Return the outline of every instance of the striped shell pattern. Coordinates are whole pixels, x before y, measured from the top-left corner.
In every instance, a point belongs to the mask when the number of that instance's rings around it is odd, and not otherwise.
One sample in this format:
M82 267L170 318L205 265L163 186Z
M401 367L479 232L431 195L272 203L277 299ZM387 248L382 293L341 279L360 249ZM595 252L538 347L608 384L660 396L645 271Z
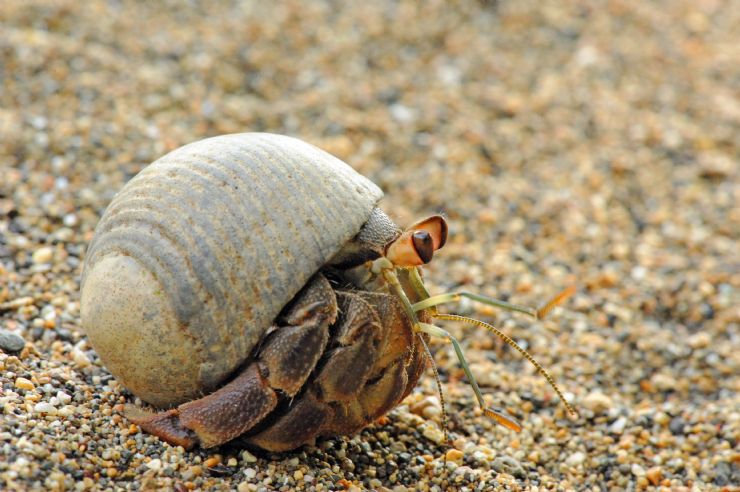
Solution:
M137 396L157 406L172 406L209 392L243 364L285 304L299 291L306 281L357 233L382 195L379 188L337 158L309 144L290 137L260 133L245 133L210 138L181 147L151 164L130 181L109 205L98 226L85 260L82 283L82 324L94 348L117 379Z

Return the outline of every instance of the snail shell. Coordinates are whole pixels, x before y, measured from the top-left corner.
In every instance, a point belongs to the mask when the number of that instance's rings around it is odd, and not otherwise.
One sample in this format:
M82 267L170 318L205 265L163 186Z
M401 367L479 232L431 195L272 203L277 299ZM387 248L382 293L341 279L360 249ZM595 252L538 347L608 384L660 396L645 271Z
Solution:
M245 133L208 138L182 147L153 162L129 182L109 205L98 225L84 263L81 300L82 325L103 363L124 386L147 402L159 407L176 405L210 392L243 363L286 303L300 290L309 278L356 235L383 194L378 187L337 158L305 142L285 136L261 133Z

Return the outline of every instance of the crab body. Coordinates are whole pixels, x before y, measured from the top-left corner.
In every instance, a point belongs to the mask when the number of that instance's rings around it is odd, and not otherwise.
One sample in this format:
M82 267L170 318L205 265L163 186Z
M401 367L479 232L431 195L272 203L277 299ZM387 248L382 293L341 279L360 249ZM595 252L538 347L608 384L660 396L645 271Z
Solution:
M165 411L156 414L129 409L128 418L174 445L212 447L241 436L250 444L271 450L291 450L319 436L354 433L394 407L414 387L425 365L423 339L396 294L366 266L381 256L402 233L376 205L383 193L371 182L334 157L297 139L269 134L241 134L211 138L179 148L144 169L116 196L100 221L86 257L82 283L82 323L91 343L113 375L137 397ZM408 274L400 271L400 281L408 283ZM413 288L407 294L415 301Z

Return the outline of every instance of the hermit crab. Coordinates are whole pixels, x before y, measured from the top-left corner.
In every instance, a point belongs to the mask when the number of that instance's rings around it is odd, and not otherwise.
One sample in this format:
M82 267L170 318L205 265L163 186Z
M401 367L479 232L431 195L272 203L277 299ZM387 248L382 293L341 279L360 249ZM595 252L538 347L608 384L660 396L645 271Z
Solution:
M161 411L154 413L129 406L126 416L145 430L175 445L213 447L239 437L249 445L275 451L291 450L319 437L355 433L396 406L414 387L429 359L428 336L442 336L451 342L485 414L517 431L520 425L503 412L487 407L456 339L432 323L434 318L466 321L490 329L526 356L548 380L568 408L572 410L546 371L510 339L485 322L437 312L436 306L462 297L540 317L570 293L562 293L538 311L464 292L429 296L419 270L445 242L448 228L442 216L432 216L401 231L377 205L383 194L376 185L333 156L296 138L264 133L248 133L213 137L181 147L141 170L112 201L100 221L85 258L81 296L83 329L106 367L129 391Z

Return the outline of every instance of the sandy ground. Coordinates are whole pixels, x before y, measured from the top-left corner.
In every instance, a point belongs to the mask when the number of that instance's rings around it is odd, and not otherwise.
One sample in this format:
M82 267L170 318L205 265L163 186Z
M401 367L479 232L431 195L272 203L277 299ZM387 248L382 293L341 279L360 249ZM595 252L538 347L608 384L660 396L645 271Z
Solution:
M740 404L739 259L740 8L721 1L475 2L281 2L275 6L258 3L31 2L6 0L0 3L0 406L0 488L9 490L171 489L178 490L373 490L612 489L732 490L740 484ZM442 443L441 414L431 370L404 404L357 436L329 439L289 454L252 453L233 446L189 453L144 434L125 420L120 411L131 397L107 372L79 329L79 275L86 248L104 208L122 185L145 165L175 147L210 135L257 130L296 135L341 157L385 189L384 207L402 226L427 213L444 212L450 218L450 240L425 273L433 293L462 288L532 306L568 285L578 285L578 294L544 322L463 302L445 309L477 316L502 328L551 371L581 416L570 420L545 380L520 356L484 331L444 323L462 342L489 404L501 405L524 423L518 435L483 418L450 347L441 340L432 344L445 391L452 447Z

